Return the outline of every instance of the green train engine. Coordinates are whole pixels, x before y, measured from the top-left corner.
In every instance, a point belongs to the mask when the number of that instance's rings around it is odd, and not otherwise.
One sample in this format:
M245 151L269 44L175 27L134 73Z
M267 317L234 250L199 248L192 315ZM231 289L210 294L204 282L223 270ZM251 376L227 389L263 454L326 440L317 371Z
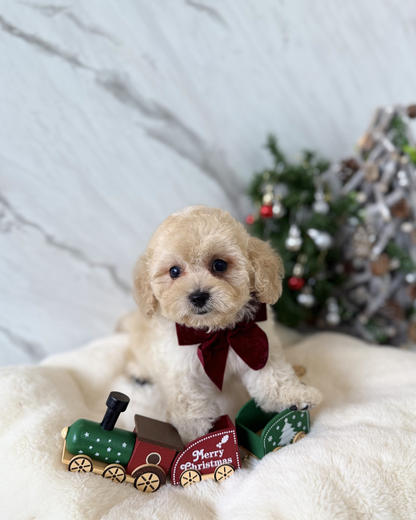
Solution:
M126 410L130 400L127 396L119 392L111 392L106 402L107 410L101 423L96 422L85 419L79 419L70 426L63 429L61 435L65 439L63 449L62 462L68 466L68 470L72 472L92 472L118 483L126 481L132 483L136 489L145 492L153 492L166 483L166 476L177 453L183 450L183 445L177 430L170 424L135 414L135 428L133 432L115 427L119 415Z

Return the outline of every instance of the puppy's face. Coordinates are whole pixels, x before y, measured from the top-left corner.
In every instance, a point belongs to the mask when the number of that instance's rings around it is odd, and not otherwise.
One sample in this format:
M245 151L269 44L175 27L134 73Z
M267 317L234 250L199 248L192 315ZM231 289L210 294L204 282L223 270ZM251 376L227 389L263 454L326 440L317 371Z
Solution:
M242 319L251 299L251 293L255 293L260 301L273 304L281 294L282 263L277 254L265 243L248 235L243 226L222 210L201 206L193 206L171 215L158 229L152 238L145 254L140 258L135 271L135 296L139 305L149 316L155 312L159 312L168 319L192 327L224 328Z

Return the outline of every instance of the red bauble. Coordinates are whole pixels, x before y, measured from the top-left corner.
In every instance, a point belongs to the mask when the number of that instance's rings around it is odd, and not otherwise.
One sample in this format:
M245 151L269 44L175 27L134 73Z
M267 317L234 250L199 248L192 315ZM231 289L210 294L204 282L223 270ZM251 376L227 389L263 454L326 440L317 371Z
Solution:
M305 280L303 278L299 278L293 276L289 278L288 283L288 287L293 290L301 290L305 284Z
M245 219L247 224L250 225L252 225L254 223L255 219L253 215L252 214L248 214L250 215L247 215L246 219Z
M264 218L272 218L273 216L273 207L270 205L262 205L261 209L260 210L260 215Z

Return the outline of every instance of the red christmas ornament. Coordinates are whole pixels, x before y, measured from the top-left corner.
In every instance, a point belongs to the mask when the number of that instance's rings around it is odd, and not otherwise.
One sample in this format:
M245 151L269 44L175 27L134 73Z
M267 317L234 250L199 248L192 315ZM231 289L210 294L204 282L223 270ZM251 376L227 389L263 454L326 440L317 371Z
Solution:
M264 218L272 218L273 216L273 209L271 205L262 205L260 211L260 215Z
M288 287L293 290L301 290L305 284L305 280L303 278L299 278L293 276L289 278L288 283Z
M247 224L250 225L252 225L254 223L255 219L253 215L252 214L248 214L250 215L247 215L246 219L245 219Z

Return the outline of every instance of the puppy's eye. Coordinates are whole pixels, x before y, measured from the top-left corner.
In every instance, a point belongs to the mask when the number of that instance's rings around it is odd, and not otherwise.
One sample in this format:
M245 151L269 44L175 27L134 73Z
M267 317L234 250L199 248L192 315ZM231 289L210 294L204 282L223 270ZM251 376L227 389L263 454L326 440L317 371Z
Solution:
M212 267L213 270L218 272L222 272L226 270L228 266L227 262L223 260L219 259L218 259L213 262Z
M173 266L169 271L170 277L173 279L180 277L181 271L180 267L176 266Z

